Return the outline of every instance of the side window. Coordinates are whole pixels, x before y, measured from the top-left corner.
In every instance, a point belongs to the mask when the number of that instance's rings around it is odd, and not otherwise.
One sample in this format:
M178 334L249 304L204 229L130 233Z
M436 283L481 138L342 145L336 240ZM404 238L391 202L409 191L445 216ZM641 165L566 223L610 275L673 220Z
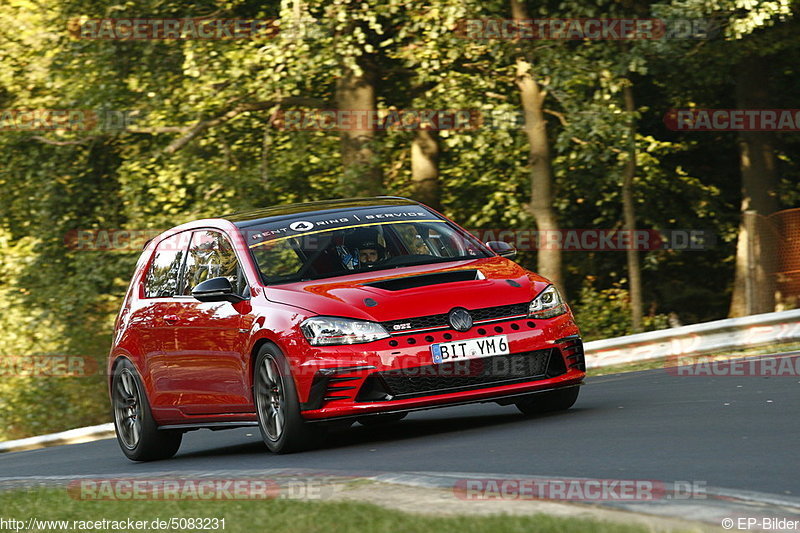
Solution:
M193 288L203 281L217 277L224 277L228 278L236 294L244 294L246 283L243 272L238 262L232 246L227 238L221 232L206 230L194 232L188 252L182 290L182 295L190 295Z
M186 234L180 233L162 241L158 244L145 281L145 297L152 298L172 297L176 294L178 285L178 278L185 254L186 246Z

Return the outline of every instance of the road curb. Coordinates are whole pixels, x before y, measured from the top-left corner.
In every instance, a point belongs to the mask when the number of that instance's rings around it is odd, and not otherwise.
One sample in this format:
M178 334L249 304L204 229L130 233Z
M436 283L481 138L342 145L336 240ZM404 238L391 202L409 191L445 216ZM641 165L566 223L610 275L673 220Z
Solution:
M26 438L3 442L0 442L0 453L29 450L67 444L73 444L110 438L114 436L114 427L112 423L108 423L98 425L83 427L55 433Z
M793 519L800 519L800 498L752 491L744 491L710 486L705 488L705 497L701 499L646 501L579 502L575 501L564 501L560 503L625 511L643 515L658 516L676 519L681 519L713 525L720 525L724 519L741 516L744 508L752 516L789 516ZM375 481L391 484L433 489L434 488L452 490L459 479L532 480L546 482L552 477L544 476L474 473L436 472L404 472L374 475L369 478ZM560 480L573 480L578 481L584 478L559 477Z

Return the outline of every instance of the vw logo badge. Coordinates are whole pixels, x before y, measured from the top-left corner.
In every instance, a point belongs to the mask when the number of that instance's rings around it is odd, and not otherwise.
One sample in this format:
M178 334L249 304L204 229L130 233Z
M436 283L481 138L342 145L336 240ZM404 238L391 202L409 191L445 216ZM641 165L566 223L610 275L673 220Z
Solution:
M449 312L448 321L452 328L458 331L463 332L468 331L473 325L473 319L467 310L463 308L455 308Z

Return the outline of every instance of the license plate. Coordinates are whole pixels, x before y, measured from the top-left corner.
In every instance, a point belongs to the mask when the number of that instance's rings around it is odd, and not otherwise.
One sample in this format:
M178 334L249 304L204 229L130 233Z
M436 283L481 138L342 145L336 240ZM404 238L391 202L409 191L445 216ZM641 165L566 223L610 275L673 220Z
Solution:
M489 357L499 355L505 355L510 353L506 334L497 336L485 337L478 339L470 339L441 343L432 344L430 348L432 353L433 363L437 364L452 361L456 361Z

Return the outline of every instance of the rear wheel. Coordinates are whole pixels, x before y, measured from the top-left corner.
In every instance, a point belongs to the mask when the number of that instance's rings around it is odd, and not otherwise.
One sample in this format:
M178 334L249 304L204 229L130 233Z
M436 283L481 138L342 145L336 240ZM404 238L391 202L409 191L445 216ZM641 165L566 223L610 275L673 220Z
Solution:
M391 413L389 414L382 414L360 417L356 419L359 424L370 427L390 424L395 423L403 419L407 416L407 413Z
M124 359L115 367L112 383L112 406L115 430L118 442L124 454L130 459L136 461L149 461L169 458L175 455L181 445L182 435L181 431L159 430L153 418L139 375L130 360Z
M579 395L579 387L571 387L571 388L530 395L526 396L515 402L518 409L524 414L531 415L566 410L574 405Z
M287 360L276 346L268 344L262 347L257 357L254 375L254 393L259 426L263 439L269 450L275 453L290 453L307 449L318 445L325 433L325 429L322 425L308 423L301 417L298 398Z

